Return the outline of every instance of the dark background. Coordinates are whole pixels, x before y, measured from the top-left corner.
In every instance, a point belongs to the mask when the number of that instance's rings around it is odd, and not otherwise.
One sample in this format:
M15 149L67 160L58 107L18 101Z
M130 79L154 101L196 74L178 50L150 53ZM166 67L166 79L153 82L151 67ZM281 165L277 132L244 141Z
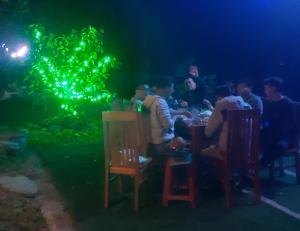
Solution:
M298 85L300 70L298 63L300 59L300 29L300 0L155 0L151 1L135 0L87 0L83 1L65 0L29 0L30 15L18 23L42 23L51 31L61 33L67 33L73 28L80 28L90 25L103 28L105 32L105 42L106 50L118 57L122 64L120 70L114 74L113 85L124 97L132 94L136 80L152 74L161 74L182 75L186 64L193 61L200 65L200 75L216 74L219 81L234 80L244 77L249 77L253 79L257 86L255 90L262 94L262 82L265 77L276 75L283 77L286 81L288 90L286 93L295 99L300 100L300 94Z

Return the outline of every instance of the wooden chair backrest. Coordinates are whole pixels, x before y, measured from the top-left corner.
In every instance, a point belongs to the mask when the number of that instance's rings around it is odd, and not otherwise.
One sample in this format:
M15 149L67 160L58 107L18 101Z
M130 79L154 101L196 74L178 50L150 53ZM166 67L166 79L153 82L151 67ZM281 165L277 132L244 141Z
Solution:
M141 113L137 113L138 117L138 121L139 133L141 145L141 151L143 155L147 154L148 146L150 142L151 133L150 126L150 113L148 112L139 112Z
M226 156L229 167L232 171L236 171L243 174L247 174L249 169L254 168L258 163L259 136L260 124L260 114L259 110L255 109L249 110L231 110L227 112L228 126L227 152L227 156Z
M108 165L115 167L134 168L139 168L139 156L144 153L142 152L147 149L144 146L146 142L142 134L141 133L142 129L141 124L147 123L145 119L140 115L136 112L126 111L112 111L110 112L102 112L102 116L104 137L105 161Z

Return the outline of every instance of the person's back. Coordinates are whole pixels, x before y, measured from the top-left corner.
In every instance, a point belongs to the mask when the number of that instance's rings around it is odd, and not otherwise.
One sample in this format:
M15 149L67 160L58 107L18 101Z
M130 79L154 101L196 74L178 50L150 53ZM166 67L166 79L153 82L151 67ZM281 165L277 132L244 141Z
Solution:
M151 143L156 144L161 144L165 142L167 142L174 138L174 124L171 118L170 110L166 101L164 98L158 95L155 95L151 96L147 96L144 101L143 104L146 108L150 110L150 117L151 139Z
M217 101L213 112L208 122L208 124L206 128L205 127L205 132L206 136L210 137L214 135L216 132L221 131L218 140L218 146L221 151L226 151L227 140L228 126L226 119L226 112L230 110L249 109L252 107L244 101L242 97L238 96L227 96Z
M151 96L147 96L144 101L143 106L150 110L150 118L151 142L149 145L149 152L153 158L164 159L163 155L164 156L170 156L184 158L189 158L190 155L191 154L185 151L177 150L187 145L186 141L180 137L175 138L174 129L174 122L171 116L170 109L165 99L171 96L174 91L174 86L172 77L167 76L159 76L152 80L153 87L155 87L155 95Z

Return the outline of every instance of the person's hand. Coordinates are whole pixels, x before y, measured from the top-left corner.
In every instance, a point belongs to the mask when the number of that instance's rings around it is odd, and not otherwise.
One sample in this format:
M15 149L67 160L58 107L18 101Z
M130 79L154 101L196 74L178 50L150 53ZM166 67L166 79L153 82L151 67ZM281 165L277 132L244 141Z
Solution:
M188 107L188 102L184 101L181 101L180 103L181 107L185 107L184 108Z
M210 110L213 110L213 108L212 104L209 100L205 99L203 100L203 104L207 106Z
M173 149L178 149L183 148L191 144L189 143L191 142L188 142L181 137L176 137L171 141L170 146Z
M183 112L183 115L189 118L193 117L192 116L192 113L186 110L186 111Z

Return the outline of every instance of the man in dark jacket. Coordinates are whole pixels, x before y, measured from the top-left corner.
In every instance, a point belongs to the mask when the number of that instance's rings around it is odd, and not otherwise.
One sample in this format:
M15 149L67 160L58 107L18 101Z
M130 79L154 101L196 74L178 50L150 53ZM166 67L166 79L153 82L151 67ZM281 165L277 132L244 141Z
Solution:
M282 94L283 83L284 84L282 79L278 77L272 77L265 80L264 83L266 98L264 108L265 108L262 119L263 124L263 128L261 133L263 153L262 164L265 165L274 161L280 157L288 149L289 143L293 136L295 132L295 109L293 101L287 97Z

